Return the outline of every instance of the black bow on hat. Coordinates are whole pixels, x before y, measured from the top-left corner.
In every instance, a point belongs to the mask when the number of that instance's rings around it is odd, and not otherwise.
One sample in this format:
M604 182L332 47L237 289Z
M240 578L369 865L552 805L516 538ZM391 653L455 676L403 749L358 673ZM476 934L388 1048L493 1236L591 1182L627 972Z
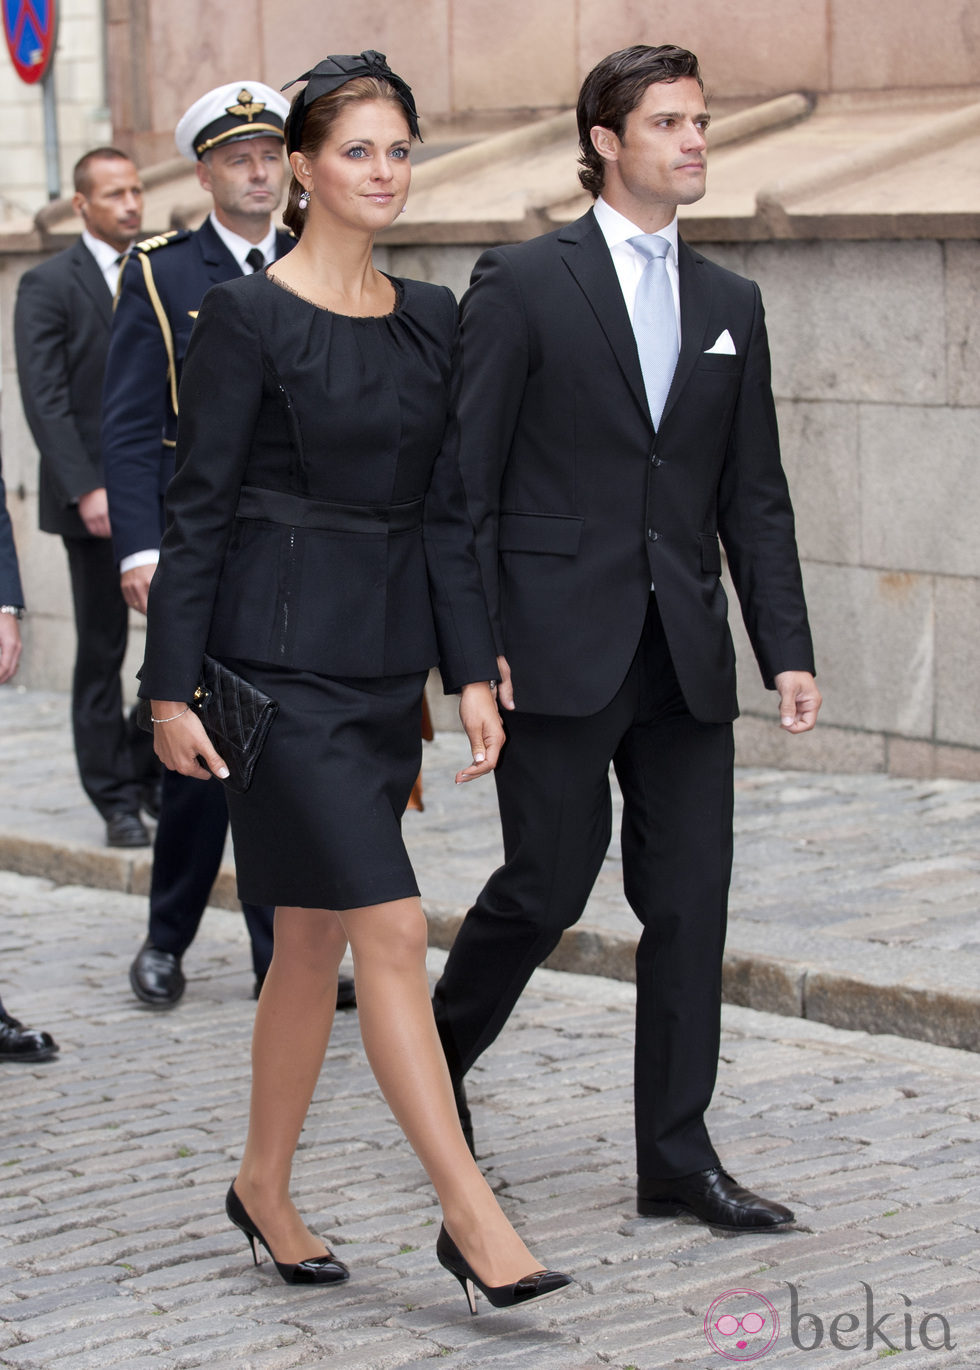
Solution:
M355 78L369 76L384 80L393 87L405 111L412 136L422 142L411 87L388 67L385 55L373 50L367 50L357 55L332 55L322 60L312 69L282 86L283 92L299 81L306 81L307 85L292 108L287 125L287 152L299 151L306 111L316 99L331 92Z

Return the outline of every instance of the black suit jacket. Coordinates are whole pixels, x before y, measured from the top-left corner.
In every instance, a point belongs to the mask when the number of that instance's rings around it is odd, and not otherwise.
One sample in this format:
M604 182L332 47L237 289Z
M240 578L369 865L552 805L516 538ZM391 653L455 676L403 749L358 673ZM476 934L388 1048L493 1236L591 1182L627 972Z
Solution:
M140 243L125 266L116 305L105 371L102 438L115 558L158 547L164 528L163 499L173 473L180 375L195 319L210 286L243 276L237 262L207 219L199 229L163 235ZM296 245L293 236L280 231L276 241L278 258Z
M23 274L18 288L14 320L17 363L21 394L27 420L40 454L39 485L39 520L42 530L67 536L90 537L76 508L79 497L105 485L100 441L101 395L112 314L112 300L103 273L80 237L71 247Z
M658 433L649 415L635 339L612 259L593 212L569 226L530 242L484 252L462 304L461 462L498 646L511 665L518 710L583 717L608 704L626 675L641 634L652 580L674 665L688 708L701 721L728 721L737 715L734 659L718 538L724 545L752 644L768 686L782 669L814 669L788 490L780 462L763 308L758 287L679 244L682 347ZM709 352L725 328L735 343L734 356Z

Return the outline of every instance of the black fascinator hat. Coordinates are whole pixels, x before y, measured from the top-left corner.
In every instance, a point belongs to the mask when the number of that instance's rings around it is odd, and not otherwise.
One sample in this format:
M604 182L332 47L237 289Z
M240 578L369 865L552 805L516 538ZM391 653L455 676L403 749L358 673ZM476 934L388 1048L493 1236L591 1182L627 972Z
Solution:
M367 50L357 55L332 55L322 60L309 71L281 86L283 92L302 80L308 83L297 98L291 110L286 129L287 152L291 153L300 149L306 111L314 101L356 78L373 77L385 81L392 86L405 111L412 136L422 142L411 87L388 67L385 55L374 50Z

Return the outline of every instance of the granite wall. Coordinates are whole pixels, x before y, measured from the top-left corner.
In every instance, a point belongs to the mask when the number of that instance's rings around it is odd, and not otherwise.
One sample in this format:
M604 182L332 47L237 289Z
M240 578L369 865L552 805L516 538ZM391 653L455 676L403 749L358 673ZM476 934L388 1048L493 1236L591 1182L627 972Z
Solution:
M792 489L825 705L817 731L805 737L789 739L775 725L775 697L763 689L735 612L743 716L738 726L740 760L759 764L980 778L980 718L972 686L980 674L980 543L975 528L980 492L980 243L973 241L789 242L699 246L707 255L760 282L766 304L784 457ZM73 651L68 586L60 540L36 532L36 457L22 418L13 365L11 318L16 278L37 258L0 256L0 302L3 375L2 432L4 467L30 605L21 682L29 686L67 688ZM401 274L439 281L462 294L478 247L380 248L379 265ZM140 622L134 619L133 661L139 658Z

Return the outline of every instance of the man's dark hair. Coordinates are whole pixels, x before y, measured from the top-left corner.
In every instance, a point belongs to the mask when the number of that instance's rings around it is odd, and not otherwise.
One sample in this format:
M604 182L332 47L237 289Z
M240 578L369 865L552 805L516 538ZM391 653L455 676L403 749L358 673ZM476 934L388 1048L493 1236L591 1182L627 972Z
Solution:
M91 192L93 184L92 166L94 162L101 160L124 160L131 163L132 157L117 148L109 146L102 146L88 151L78 160L73 169L73 185L76 192L87 197Z
M703 91L703 85L696 56L688 50L672 45L651 46L635 45L611 54L598 63L586 77L580 92L577 107L577 117L580 147L579 178L584 188L595 198L601 193L604 184L605 164L591 142L590 131L596 125L609 129L622 139L628 115L639 105L648 86L655 83L671 83L686 76L695 79Z

